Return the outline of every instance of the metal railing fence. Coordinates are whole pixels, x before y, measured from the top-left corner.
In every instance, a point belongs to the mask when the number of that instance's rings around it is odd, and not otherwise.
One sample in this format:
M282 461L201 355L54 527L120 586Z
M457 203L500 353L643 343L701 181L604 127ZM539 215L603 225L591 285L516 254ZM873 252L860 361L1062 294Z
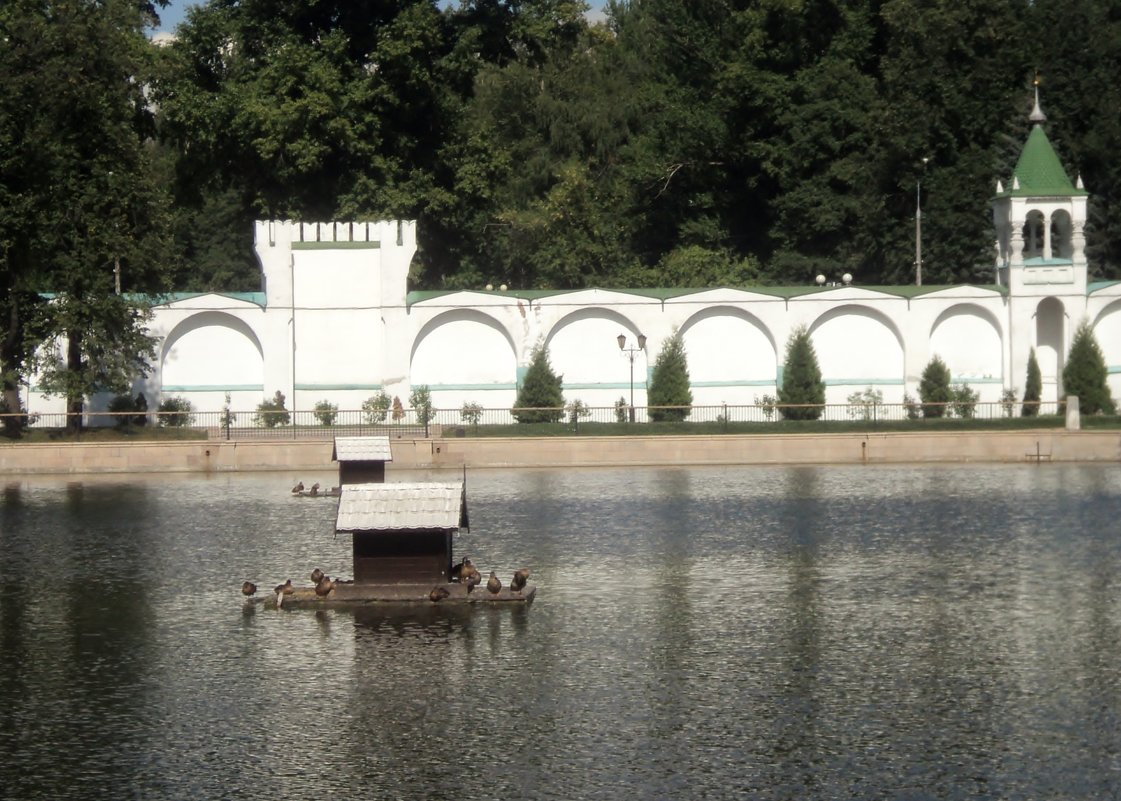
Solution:
M669 429L705 433L735 430L799 420L799 430L812 429L814 422L874 427L878 425L914 423L918 427L930 420L1008 420L1023 416L1023 403L993 402L925 404L853 403L806 406L773 404L734 405L730 404L677 407L631 407L623 405L591 407L579 403L550 408L485 408L473 403L459 408L402 409L381 414L365 410L228 411L112 412L92 411L82 414L83 429L123 428L133 430L145 427L175 429L214 439L331 439L338 436L388 436L392 438L424 438L432 436L470 436L483 433L507 435L533 434L547 427L551 434L566 433L578 434L590 427L605 429L600 433L638 434ZM64 430L71 417L65 413L35 413L27 415L0 414L0 431L29 430ZM1039 416L1057 415L1061 410L1059 402L1040 403L1035 410Z

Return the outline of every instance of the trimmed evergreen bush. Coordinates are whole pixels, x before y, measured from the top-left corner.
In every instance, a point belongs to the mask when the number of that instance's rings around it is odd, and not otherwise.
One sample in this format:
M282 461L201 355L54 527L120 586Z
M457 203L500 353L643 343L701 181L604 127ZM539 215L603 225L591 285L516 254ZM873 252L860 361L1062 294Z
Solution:
M806 326L800 326L791 333L786 347L782 385L778 389L778 399L783 417L790 420L816 420L821 416L825 401L825 386L810 335Z
M1037 416L1039 412L1042 387L1041 373L1033 347L1029 353L1026 376L1026 382L1022 408L1022 417Z
M655 361L647 396L648 413L650 421L659 422L665 421L680 422L690 415L693 400L684 345L680 332L675 330L672 336L665 341Z
M924 418L939 418L946 416L948 403L952 402L953 398L951 386L951 374L949 369L939 356L934 355L924 370L920 379L919 392Z
M1076 330L1062 375L1064 396L1073 395L1078 396L1081 414L1114 413L1115 407L1107 382L1108 372L1103 355L1088 321L1084 320Z
M555 374L549 362L547 350L544 345L539 343L534 349L531 355L531 361L510 414L520 423L558 422L564 414L564 401L562 387L562 377Z

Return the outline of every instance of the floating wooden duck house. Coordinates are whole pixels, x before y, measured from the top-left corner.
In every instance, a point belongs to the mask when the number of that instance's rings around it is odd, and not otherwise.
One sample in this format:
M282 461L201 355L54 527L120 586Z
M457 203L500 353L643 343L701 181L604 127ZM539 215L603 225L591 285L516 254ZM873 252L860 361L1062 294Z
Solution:
M392 460L390 438L382 436L365 436L361 437L335 437L332 459L338 462L339 485L378 483L384 483L385 479L386 464Z
M336 531L352 534L354 585L421 584L431 585L448 582L451 567L453 535L468 524L464 482L446 483L344 484L337 514Z

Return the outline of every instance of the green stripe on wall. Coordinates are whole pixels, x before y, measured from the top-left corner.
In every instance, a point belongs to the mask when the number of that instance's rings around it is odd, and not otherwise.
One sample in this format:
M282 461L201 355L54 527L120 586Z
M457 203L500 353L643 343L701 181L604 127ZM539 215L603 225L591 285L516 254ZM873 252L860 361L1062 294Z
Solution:
M166 392L222 392L249 391L264 391L264 384L226 385L170 385L166 384L161 387L161 391Z
M330 390L378 390L383 389L383 385L379 383L367 384L360 384L342 383L338 384L326 383L295 383L294 388L299 391Z
M345 241L341 242L336 241L334 242L291 242L291 250L353 250L376 249L380 249L380 242Z

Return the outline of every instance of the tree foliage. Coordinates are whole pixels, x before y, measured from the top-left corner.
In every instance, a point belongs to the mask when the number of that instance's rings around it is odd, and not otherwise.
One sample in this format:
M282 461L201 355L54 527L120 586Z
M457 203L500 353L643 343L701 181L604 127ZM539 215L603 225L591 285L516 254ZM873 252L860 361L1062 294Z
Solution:
M562 386L562 376L558 376L553 370L549 362L547 347L542 343L536 346L531 355L531 360L518 392L514 407L511 411L512 416L520 423L558 422L564 414L564 402Z
M954 393L951 383L952 378L949 368L941 358L936 353L930 360L924 369L920 379L919 394L922 405L923 418L940 418L947 415L948 405L954 401Z
M10 406L20 381L38 366L41 372L39 383L48 393L65 395L71 424L79 427L85 398L97 392L123 393L145 370L152 345L145 332L146 311L133 293L160 291L169 260L167 199L155 172L150 138L153 128L145 87L152 75L153 50L143 31L153 20L151 4L118 0L90 3L61 0L13 0L0 6L0 197L0 381Z
M1105 413L1113 415L1115 408L1107 382L1108 371L1103 355L1088 321L1084 319L1075 332L1062 375L1064 395L1073 395L1079 398L1080 412L1087 414Z
M683 338L680 331L675 331L664 343L655 361L647 396L648 414L651 421L681 421L690 415L693 399L690 384L686 353Z
M1042 375L1035 354L1034 348L1030 349L1026 373L1025 388L1022 407L1022 416L1026 417L1038 415L1042 391Z
M805 326L800 326L791 333L786 345L782 381L778 391L778 401L782 406L781 413L786 420L814 420L821 416L825 399L825 385L810 334Z

